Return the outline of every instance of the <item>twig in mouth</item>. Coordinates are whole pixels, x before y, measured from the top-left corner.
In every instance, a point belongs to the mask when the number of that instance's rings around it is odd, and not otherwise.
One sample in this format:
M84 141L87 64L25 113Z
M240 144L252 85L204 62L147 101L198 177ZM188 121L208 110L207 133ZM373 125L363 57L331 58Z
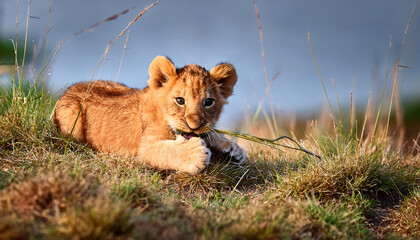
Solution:
M322 160L322 157L319 155L307 150L300 145L297 141L290 137L285 135L279 137L274 139L268 139L255 136L245 133L243 133L235 131L229 131L225 130L213 129L214 131L227 135L240 138L258 143L266 145L274 149L276 149L281 150L277 147L282 147L295 150L302 151L308 154L316 157ZM287 139L295 143L298 147L299 148L293 147L292 147L278 143L277 142L283 139Z

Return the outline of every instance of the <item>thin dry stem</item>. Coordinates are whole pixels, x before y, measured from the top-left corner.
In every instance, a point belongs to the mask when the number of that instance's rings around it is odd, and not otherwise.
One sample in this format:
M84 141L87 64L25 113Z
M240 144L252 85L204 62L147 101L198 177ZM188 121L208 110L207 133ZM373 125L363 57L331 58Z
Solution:
M396 141L398 150L399 148L400 150L402 146L404 141L404 136L405 130L403 116L404 115L403 108L401 103L399 85L398 80L396 84L395 99L395 104L396 126L395 126L397 133L397 141Z
M98 70L96 75L98 76L95 78L100 79L100 76L102 72L102 70L104 66L106 61L107 61L107 56L109 55L105 55L102 60L103 61L99 62L99 70ZM110 47L111 42L108 42L107 48L109 45ZM93 78L90 80L93 81Z
M265 90L265 94L264 95L260 101L256 111L255 112L254 117L253 115L252 123L255 123L261 111L261 110L266 98L270 94L270 90L272 85L276 79L279 75L279 73L276 73L272 79L267 86ZM270 100L271 102L271 97Z
M74 130L77 121L81 113L85 100L90 92L94 85L94 83L92 84L94 76L99 66L103 62L107 55L110 49L114 44L127 30L131 25L135 22L148 10L152 7L156 5L156 4L161 1L159 0L145 8L131 21L115 39L109 44L108 45L104 53L97 64L93 73L84 97L75 121L73 125L72 129L69 135L71 136ZM118 14L114 15L92 26L93 27L95 27L107 21L113 20L117 18L119 15L127 13L126 12L126 10ZM66 146L66 151L68 145L70 141L70 139L69 139ZM84 30L80 31L84 33Z
M420 149L419 141L420 137L420 132L419 132L416 139L415 140L413 139L414 144L413 145L411 152L411 154L413 157L416 150L418 152Z
M405 41L406 36L413 16L417 5L417 3L416 3L413 8L406 27L403 37L402 43L400 48L398 57L397 62L395 65L395 68L393 78L393 84L390 102L388 116L387 123L385 131L385 136L387 136L388 132L391 114L393 102L394 95L396 86L398 69L399 64L402 51Z
M22 66L21 79L23 79L23 75L24 73L23 69L24 69L26 55L27 45L28 30L29 24L29 20L30 14L29 16L30 10L31 0L28 0L27 16L26 21L25 39L24 44L23 57L22 62Z
M118 80L119 74L121 69L124 56L128 41L130 32L130 30L128 30L125 43L124 45L122 54L119 66L117 73L116 80L114 81L118 82Z
M48 17L46 33L45 46L44 55L43 66L45 66L46 62L47 51L47 47L49 31L50 20L52 7L52 0L50 0L49 3L49 8Z
M19 66L17 53L18 41L18 21L19 5L19 0L17 0L17 4L16 17L16 36L14 46L15 62L16 71L16 75L20 78L19 70Z
M378 111L375 122L373 130L373 135L372 135L373 137L376 131L377 127L377 126L379 123L380 114L382 109L382 106L386 90L387 81L389 69L389 65L391 56L392 38L392 34L390 38L389 49L388 58L386 72L384 86Z
M107 54L110 49L117 40L122 36L123 36L130 26L135 22L148 10L157 4L161 0L157 0L156 2L143 9L126 27L123 30L112 42L107 48L104 54Z
M121 32L112 42L108 44L104 53L98 62L95 68L91 78L91 82L93 80L96 72L99 66L105 59L109 51L117 40L123 35L124 35L128 28L135 22L148 10L152 7L156 5L156 4L161 1L159 0L154 3L150 5L145 8L128 24ZM112 20L116 18L111 19Z
M265 56L264 45L262 29L261 25L260 16L256 2L254 0L254 6L257 18L258 25L259 31L260 41L261 45L262 57L263 64L265 77L266 81L266 85L269 85L268 76L268 74L265 61Z
M328 104L330 108L331 113L333 116L333 117L335 121L335 117L333 109L327 93L320 71L315 57L314 51L312 46L310 37L310 33L308 31L307 35L308 41L310 48L314 61L318 75L322 85Z
M126 14L129 10L130 9L125 9L125 10L119 13L113 15L90 26L68 36L58 43L52 52L52 53L49 60L49 64L43 66L39 74L39 76L44 75L46 71L49 72L53 62L56 56L64 43L68 40L81 34L85 32L92 31L96 27L106 22L114 20L120 16ZM96 71L97 66L94 70Z
M114 20L123 15L127 13L130 9L127 8L119 13L113 15L98 22L94 24L89 27L83 29L69 36L62 41L65 41L69 39L79 35L85 32L89 32L94 30L93 29L106 22Z
M33 70L32 68L33 74L33 78L36 82L37 81L36 76L36 54L37 54L35 42L33 40L32 45L32 51L33 49L32 58L32 65L31 63Z
M341 107L339 101L338 93L337 90L335 80L335 78L332 78L332 81L334 88L336 96L337 102L339 113L339 117L341 128L343 128L342 114Z
M256 3L254 0L254 6L258 24L259 32L261 47L261 52L264 71L266 83L266 87L265 94L260 103L254 115L253 120L253 124L256 120L263 105L266 95L269 99L270 107L275 133L276 135L279 131L279 128L278 128L276 119L272 102L270 90L272 84L279 74L277 72L275 75L272 79L271 82L269 82L267 69L266 66L265 56L264 45L262 29L261 24L259 11Z
M350 112L351 110L350 117L350 130L352 134L353 132L354 125L355 119L355 106L353 96L353 91L350 92L351 97L351 101Z
M365 132L365 128L367 123L368 113L371 102L370 103L371 98L369 96L367 105L366 109L366 112L362 128L360 135L360 140L358 146L359 151L358 152L360 151L361 145L363 141L363 137Z

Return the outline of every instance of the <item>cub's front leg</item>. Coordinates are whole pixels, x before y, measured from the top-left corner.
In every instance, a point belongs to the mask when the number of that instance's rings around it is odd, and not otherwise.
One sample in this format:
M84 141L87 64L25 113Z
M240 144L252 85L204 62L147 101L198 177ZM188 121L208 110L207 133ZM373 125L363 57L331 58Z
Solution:
M164 140L148 141L141 144L139 155L140 158L151 166L162 169L171 169L190 173L191 174L196 174L202 171L210 162L211 152L206 146L204 141L200 138L194 137L188 140L181 136L177 136L176 140Z
M205 139L208 146L214 151L216 151L222 154L227 154L234 162L238 164L242 164L246 160L247 156L246 151L242 148L235 142L227 138L223 134L215 132L210 132L212 133L209 133L206 139Z

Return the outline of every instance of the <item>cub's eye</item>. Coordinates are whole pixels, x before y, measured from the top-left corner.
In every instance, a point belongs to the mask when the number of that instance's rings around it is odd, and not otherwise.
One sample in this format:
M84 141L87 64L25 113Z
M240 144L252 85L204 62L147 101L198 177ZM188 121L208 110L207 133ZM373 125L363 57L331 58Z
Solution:
M215 104L215 100L211 98L209 98L204 101L204 106L206 107L210 107L214 105Z
M176 97L178 98L175 98L177 104L180 105L184 105L185 103L185 99L180 97Z

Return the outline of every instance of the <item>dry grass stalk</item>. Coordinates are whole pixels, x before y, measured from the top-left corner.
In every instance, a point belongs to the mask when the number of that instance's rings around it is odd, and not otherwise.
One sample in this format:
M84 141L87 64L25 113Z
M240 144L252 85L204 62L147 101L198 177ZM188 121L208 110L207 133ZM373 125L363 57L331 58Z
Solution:
M396 146L399 150L403 147L405 131L404 121L403 119L404 113L401 101L399 88L399 84L398 81L396 85L395 98L395 106L396 126L395 125L396 132Z
M356 107L354 102L353 95L353 91L350 92L351 97L351 101L350 112L351 110L350 117L350 130L352 136L353 133L354 125L356 117L355 114Z
M336 85L335 78L332 78L332 82L334 87L334 89L336 96L337 102L339 113L339 120L340 128L343 129L343 126L342 113L340 104L338 94Z
M388 58L386 72L384 86L382 93L380 104L378 110L378 112L376 117L375 124L373 129L373 133L375 133L379 122L380 114L381 116L382 105L383 103L386 90L388 76L390 59L391 57L392 37L392 34L390 38L389 49Z
M317 72L323 88L324 92L325 95L330 109L332 116L333 114L334 120L336 122L333 109L327 93L320 71L316 60L314 51L312 45L310 37L310 33L308 32L307 34L308 42L310 46L311 52L313 57Z
M44 54L43 67L46 63L46 59L47 53L48 40L49 30L50 21L52 6L52 0L50 0L49 3L48 19L47 22L46 34L45 45Z
M129 37L130 31L127 32L126 40L124 45L122 54L119 66L117 73L116 80L114 81L118 82L118 79L119 75L122 65L123 60L127 45Z
M400 234L405 237L413 237L413 239L420 236L420 191L418 190L412 197L404 201L401 206L395 209L391 209L389 213L386 217L385 220L389 222L389 225L385 228L390 232L396 232Z
M93 31L93 29L105 23L116 19L122 15L126 14L129 10L130 9L125 9L119 13L115 14L100 21L90 26L72 34L68 36L58 43L56 47L54 49L49 61L49 63L50 64L46 65L44 63L43 71L45 72L47 66L51 66L51 64L55 58L58 52L66 41L83 33Z
M111 43L106 49L104 55L107 55L110 49L118 39L122 36L123 36L130 26L138 20L144 13L157 4L161 0L157 0L156 2L150 5L145 8L129 23L121 32Z
M396 88L397 80L397 75L400 64L399 64L402 51L405 41L406 36L413 16L417 5L417 3L416 3L413 8L407 24L406 27L403 37L401 45L399 52L398 58L396 63L395 66L393 77L393 85L390 100L388 116L386 129L385 130L385 137L386 137L388 132L391 114L394 96Z
M25 35L24 48L23 53L22 66L22 70L20 78L23 79L24 75L24 71L23 71L25 63L26 54L27 46L27 41L29 25L30 11L31 0L28 0L27 14L26 21L26 28Z
M264 45L262 29L261 24L259 11L256 3L254 0L254 7L257 19L258 24L259 32L261 47L261 54L262 58L265 77L266 82L266 86L265 93L259 104L257 109L253 117L252 124L253 122L254 124L258 117L266 97L268 97L270 105L272 121L274 126L274 130L273 135L277 135L279 131L279 129L277 125L276 117L273 106L270 93L271 87L276 78L278 77L279 73L276 73L270 82L269 82L268 78L268 74L266 66L265 56Z
M111 43L109 43L104 53L97 64L92 75L91 79L89 83L89 87L87 89L78 113L73 125L72 129L69 135L70 136L73 132L79 117L84 104L84 102L88 95L91 90L95 84L93 80L96 72L100 64L104 62L107 55L109 51L114 44L121 36L125 34L125 33L131 25L135 22L148 10L157 4L160 0L157 0L156 2L143 9L122 31L121 32ZM110 17L98 23L102 24L104 22L115 19L119 16L118 14ZM119 14L124 14L129 10L124 10L124 11ZM96 23L93 27L97 26L97 24ZM66 147L66 152L67 150L67 145Z

